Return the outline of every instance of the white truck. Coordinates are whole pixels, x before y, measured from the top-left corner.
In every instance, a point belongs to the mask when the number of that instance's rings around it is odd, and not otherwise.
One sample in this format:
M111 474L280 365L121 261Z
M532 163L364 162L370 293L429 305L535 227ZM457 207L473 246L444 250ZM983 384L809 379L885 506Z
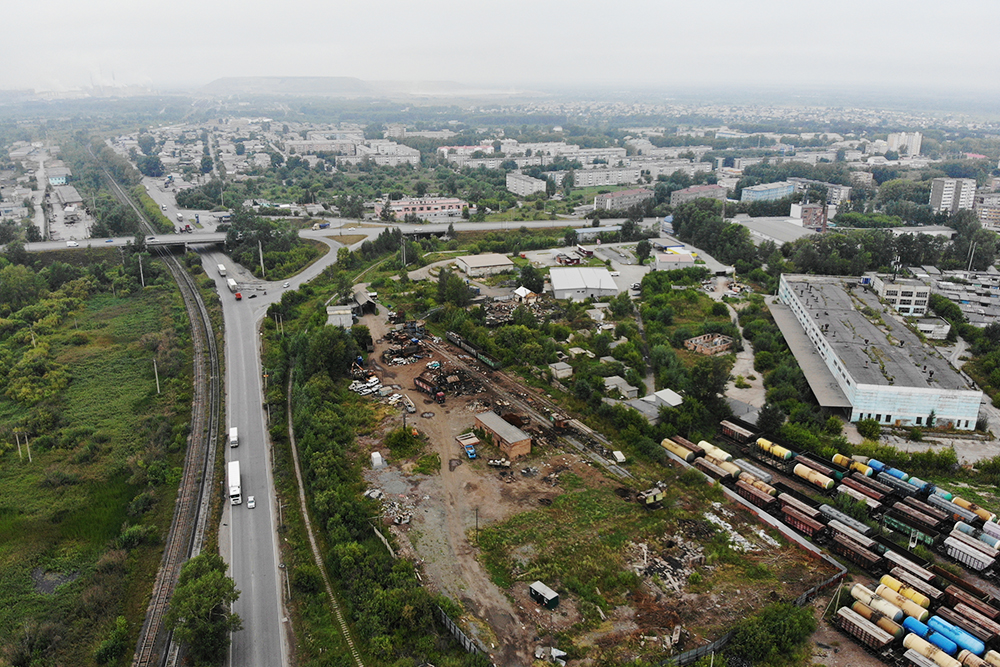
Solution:
M230 500L232 505L237 505L242 504L241 482L239 461L231 461L228 465L228 483Z
M227 275L227 271L225 265L220 263L217 267L218 268L218 272L220 276L224 277Z
M239 443L238 436L238 427L231 427L229 433L229 443L230 447L237 447Z
M227 281L227 286L231 292L236 293L238 289L238 284L234 279L230 278Z

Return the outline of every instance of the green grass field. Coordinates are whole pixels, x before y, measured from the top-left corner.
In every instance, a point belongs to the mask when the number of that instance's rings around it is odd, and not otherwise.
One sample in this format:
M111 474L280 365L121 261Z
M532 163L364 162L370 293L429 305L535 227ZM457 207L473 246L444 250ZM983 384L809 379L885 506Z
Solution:
M40 404L20 405L0 394L0 647L16 665L26 632L37 638L39 657L29 664L76 665L94 664L93 653L120 614L130 620L130 641L138 631L171 517L190 414L190 352L186 325L175 289L153 286L124 300L104 293L94 294L46 335L54 362L65 366L71 378L67 387ZM24 445L20 457L11 427L29 424L32 462ZM149 534L127 544L119 539L125 525L148 527ZM159 359L162 394L157 395L152 365L154 355ZM13 337L0 343L0 349L16 348ZM127 654L108 664L124 664L132 653Z

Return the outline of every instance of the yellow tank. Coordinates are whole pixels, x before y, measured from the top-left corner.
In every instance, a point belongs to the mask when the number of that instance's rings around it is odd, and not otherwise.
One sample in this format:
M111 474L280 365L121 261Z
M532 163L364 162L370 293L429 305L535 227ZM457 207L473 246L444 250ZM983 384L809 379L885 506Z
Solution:
M844 467L848 467L852 461L850 458L841 454L837 453L832 456L831 459L833 463L840 465Z
M756 443L759 448L777 458L785 460L790 460L792 457L792 452L789 450L763 438L759 438Z
M777 490L772 486L745 472L741 472L739 478L741 480L753 486L759 490L772 496L777 496Z
M902 610L905 614L914 618L924 623L930 615L927 609L908 598L886 586L884 584L880 584L875 591L876 595L883 598Z
M1000 667L1000 653L990 650L985 653L983 657L986 662L993 667Z
M674 442L668 438L664 438L661 442L661 446L682 459L687 463L691 463L695 457L694 453L690 450Z
M852 461L848 467L852 470L856 471L867 477L872 477L874 474L874 470L870 467L862 463L856 461Z
M985 521L996 521L996 515L981 507L976 504L957 496L953 496L952 502L974 513Z
M710 462L729 473L734 478L738 478L742 472L739 467L732 463L719 458L713 455L706 453L705 459Z
M860 584L855 584L850 591L853 598L874 609L893 621L898 623L902 622L905 615L902 610L884 599L874 594L871 590Z
M887 574L881 577L880 583L925 608L929 608L930 600L926 596L893 577Z
M966 667L988 667L990 663L968 650L964 649L957 654L956 658Z
M908 649L912 649L924 656L932 660L940 667L962 667L962 663L913 633L909 633L904 637L903 646Z
M732 461L733 457L724 450L706 441L703 440L698 443L698 446L702 447L705 452L706 456L711 456L726 462Z
M904 633L903 627L880 612L857 600L852 605L851 609L867 620L872 622L885 631L891 634L897 639L901 638Z
M795 475L808 481L814 485L825 490L830 490L835 486L835 481L808 467L801 464L796 464L792 470Z

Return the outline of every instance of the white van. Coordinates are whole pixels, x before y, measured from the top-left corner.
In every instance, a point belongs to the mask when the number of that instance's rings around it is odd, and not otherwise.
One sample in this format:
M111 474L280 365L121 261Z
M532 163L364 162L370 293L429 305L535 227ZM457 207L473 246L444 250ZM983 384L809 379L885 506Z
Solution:
M230 447L237 447L239 443L238 438L238 431L237 427L231 427L229 434L229 443Z

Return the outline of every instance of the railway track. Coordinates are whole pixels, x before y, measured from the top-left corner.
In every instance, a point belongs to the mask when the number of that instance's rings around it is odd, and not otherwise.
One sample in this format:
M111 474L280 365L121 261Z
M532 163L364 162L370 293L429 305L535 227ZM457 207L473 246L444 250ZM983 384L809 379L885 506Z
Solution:
M171 633L164 625L164 617L184 563L201 551L211 511L211 501L221 404L221 369L218 348L208 311L194 280L175 257L165 250L159 249L157 253L164 262L179 288L190 320L194 353L194 392L192 408L192 426L173 518L166 545L132 663L133 667L147 667L164 665L170 652L175 660L178 653L169 651ZM104 166L100 165L113 194L136 213L142 225L150 235L156 231L127 193Z
M530 404L523 398L507 390L506 386L518 386L519 382L502 371L494 370L489 371L499 377L503 384L459 357L461 353L454 353L447 342L436 343L426 340L426 344L456 366L464 368L492 391L515 407L528 414L534 419L543 424L548 422L548 417L539 411L539 406L543 406L554 412L560 412L557 406L545 400L540 395L530 398L535 404ZM634 476L630 472L601 456L571 435L564 434L560 437L570 444L583 455L621 479L634 480ZM606 449L613 449L613 444L598 433L590 433Z

